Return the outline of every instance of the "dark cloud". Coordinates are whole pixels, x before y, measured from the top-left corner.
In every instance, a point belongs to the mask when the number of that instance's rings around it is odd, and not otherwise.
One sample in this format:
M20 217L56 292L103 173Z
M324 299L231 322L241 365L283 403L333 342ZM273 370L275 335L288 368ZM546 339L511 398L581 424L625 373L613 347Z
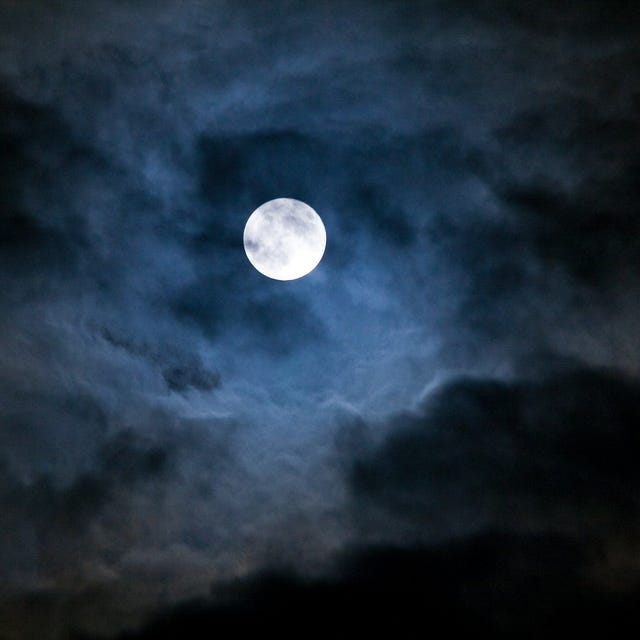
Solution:
M179 366L167 368L163 372L163 376L170 390L184 391L190 388L194 388L203 391L209 391L218 387L220 383L220 379L218 375L212 372L204 370L196 364L194 367L183 366Z
M613 531L638 528L638 507L634 488L639 482L635 460L640 444L637 429L640 410L638 382L611 372L575 370L536 380L507 381L467 378L449 381L428 396L419 409L396 416L387 427L389 438L353 465L351 483L360 507L368 502L407 520L407 528L417 535L445 535L452 530L491 526L520 530L571 532L575 536L609 536Z
M106 328L103 332L103 336L107 342L115 347L122 349L132 356L143 358L159 368L169 390L183 392L193 388L202 391L210 391L219 387L221 383L220 374L205 367L197 355L186 355L174 349L160 351L153 345L141 343L137 344L115 336Z
M0 225L1 258L5 273L20 277L26 273L33 276L45 267L52 272L70 273L78 260L77 244L82 238L82 230L69 221L57 217L53 206L49 216L31 206L29 200L33 198L32 183L39 182L38 198L50 199L60 205L62 196L57 183L69 170L74 153L81 157L82 151L66 140L69 133L58 119L48 110L21 100L3 89L0 93L0 113L2 113L1 135L3 142L3 152L0 162L0 186L2 214ZM4 276L5 290L11 288L11 279ZM81 162L92 161L88 153Z
M509 211L519 217L525 231L530 232L535 253L545 261L555 262L565 268L575 277L598 286L606 286L606 281L638 270L637 255L638 222L635 214L637 194L634 177L640 165L640 157L633 142L640 132L640 120L630 104L626 106L628 110L618 114L604 113L594 105L575 100L567 104L550 104L534 112L524 113L499 133L499 138L511 156L517 156L534 146L537 141L553 155L573 166L569 184L565 183L566 173L556 173L554 169L540 166L535 174L521 177L515 176L497 188Z
M20 480L4 461L1 502L9 524L3 536L3 549L19 559L9 563L8 572L5 576L8 582L33 579L35 570L42 576L59 576L79 571L82 557L87 559L100 551L91 549L91 533L97 519L133 487L165 478L169 468L171 453L162 446L140 441L138 436L130 432L121 432L110 439L101 447L90 470L77 475L69 484L62 484L49 474L43 473L29 482ZM22 536L14 537L18 530L23 532Z
M210 598L187 603L156 617L140 631L121 634L120 639L170 638L178 634L188 638L204 638L216 634L230 634L242 638L266 632L286 638L299 637L301 632L312 638L365 636L379 638L395 635L405 638L420 638L435 632L489 634L495 637L537 637L541 634L557 637L568 632L606 632L614 616L617 624L638 628L633 609L637 604L637 594L616 598L593 589L584 576L586 554L580 544L570 539L551 535L531 536L488 533L433 547L377 547L344 555L330 574L309 578L284 570L267 572L216 589Z

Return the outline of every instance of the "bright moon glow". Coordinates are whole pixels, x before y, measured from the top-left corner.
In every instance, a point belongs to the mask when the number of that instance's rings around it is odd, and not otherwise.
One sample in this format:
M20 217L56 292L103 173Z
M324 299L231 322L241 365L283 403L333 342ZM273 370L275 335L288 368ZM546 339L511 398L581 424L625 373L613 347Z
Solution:
M247 221L244 231L244 248L250 263L262 274L273 279L286 281L300 278L311 272L318 264L322 258L326 247L326 231L320 216L308 205L298 200L287 198L279 198L264 203L254 211Z

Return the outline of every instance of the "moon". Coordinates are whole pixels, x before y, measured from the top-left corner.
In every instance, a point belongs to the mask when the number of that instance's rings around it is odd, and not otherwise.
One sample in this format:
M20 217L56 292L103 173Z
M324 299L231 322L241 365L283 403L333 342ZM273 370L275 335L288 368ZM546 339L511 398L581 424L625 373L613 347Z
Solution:
M290 198L278 198L267 202L258 207L250 216L245 226L243 239L245 252L252 265L263 275L276 280L286 281L301 278L314 270L323 257L326 246L326 230L320 217L313 208L301 201Z

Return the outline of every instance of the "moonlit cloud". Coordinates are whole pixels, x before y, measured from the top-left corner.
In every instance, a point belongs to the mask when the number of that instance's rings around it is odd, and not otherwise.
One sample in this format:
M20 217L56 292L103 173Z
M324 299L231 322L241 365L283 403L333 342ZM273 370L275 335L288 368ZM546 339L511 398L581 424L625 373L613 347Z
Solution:
M202 614L214 629L231 610L264 620L290 596L315 620L323 602L337 621L343 594L352 594L363 610L371 595L363 575L371 575L377 609L415 625L421 594L410 588L413 561L436 610L496 634L530 624L561 626L561 611L593 612L593 626L617 603L626 612L638 581L636 486L639 286L637 25L633 3L540 3L528 8L497 0L482 2L142 2L4 0L0 2L0 569L0 637L64 639L73 631L110 637L129 627L153 638L155 616L189 626ZM251 267L242 248L243 225L255 207L278 196L300 199L318 211L328 232L326 256L310 276L287 283L266 280ZM521 610L496 584L527 602L537 599L536 585L554 585L548 608ZM390 570L401 599L382 587ZM264 594L264 609L252 610L255 593Z

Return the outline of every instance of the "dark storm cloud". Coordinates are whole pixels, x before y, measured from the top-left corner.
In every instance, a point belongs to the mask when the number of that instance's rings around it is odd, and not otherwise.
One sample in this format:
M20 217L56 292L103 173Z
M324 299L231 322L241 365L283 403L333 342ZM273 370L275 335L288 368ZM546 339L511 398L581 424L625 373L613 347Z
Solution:
M605 371L577 369L539 378L508 381L476 378L453 379L431 393L417 410L396 416L386 428L390 436L355 463L350 476L358 509L368 504L405 519L408 535L446 535L460 528L500 527L507 530L544 531L554 530L585 538L610 535L614 531L637 530L640 513L636 495L640 479L635 462L639 449L640 389L636 380Z
M421 638L444 629L451 634L489 634L496 638L510 637L537 638L542 634L555 638L567 633L607 633L614 618L616 628L638 629L635 613L638 598L634 595L616 596L598 591L585 579L584 570L588 554L578 541L554 535L518 535L490 532L430 547L375 547L343 554L330 574L308 578L286 569L266 572L215 589L211 598L189 602L156 616L138 632L126 632L118 636L119 640L169 639L179 635L196 639L218 634L247 638L269 633L284 638L299 638L301 633L310 638L386 637Z

